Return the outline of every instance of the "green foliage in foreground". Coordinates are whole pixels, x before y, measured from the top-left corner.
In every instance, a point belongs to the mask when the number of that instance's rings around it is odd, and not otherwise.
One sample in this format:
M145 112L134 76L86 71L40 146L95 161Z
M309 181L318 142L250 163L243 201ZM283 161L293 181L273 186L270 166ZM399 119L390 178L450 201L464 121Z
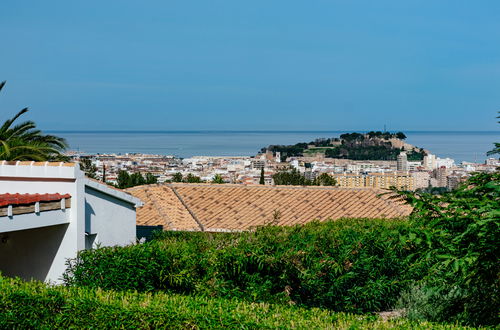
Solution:
M277 328L322 329L336 328L341 329L354 329L359 328L382 329L394 328L403 329L454 329L453 325L443 325L397 319L386 321L372 315L363 316L330 312L325 310L300 308L293 306L276 305L261 303L247 303L234 300L161 294L145 294L104 291L99 289L79 288L51 287L39 282L28 282L0 277L0 328L92 328L96 329L127 328L151 329L157 328L194 329L234 328L247 329L264 328L273 329Z
M406 318L442 322L457 322L470 325L499 325L500 303L500 172L476 174L457 190L440 195L421 193L402 193L416 208L409 220L383 220L351 219L322 223L315 222L295 227L262 227L253 232L225 234L166 232L150 243L122 248L107 248L83 252L71 263L65 278L66 284L122 290L164 291L266 302L325 308L354 313L382 311L395 306L406 310Z
M325 223L313 222L303 226L258 228L255 232L209 234L205 233L165 232L157 239L147 243L128 247L114 247L83 251L71 262L64 281L69 285L97 287L116 290L163 291L229 298L234 297L250 301L292 304L358 313L388 310L395 303L401 290L407 287L412 277L418 277L418 266L409 270L409 255L415 252L412 244L404 239L410 231L408 222L403 220L391 220L348 219Z
M469 324L499 324L500 296L500 172L493 173L480 173L473 176L457 190L440 195L403 193L415 209L412 219L412 225L416 230L410 239L419 251L419 262L428 265L429 271L421 281L402 297L403 307L414 306L410 312L419 318L431 319L436 321L455 320ZM426 311L418 306L427 306ZM435 313L441 309L443 313Z

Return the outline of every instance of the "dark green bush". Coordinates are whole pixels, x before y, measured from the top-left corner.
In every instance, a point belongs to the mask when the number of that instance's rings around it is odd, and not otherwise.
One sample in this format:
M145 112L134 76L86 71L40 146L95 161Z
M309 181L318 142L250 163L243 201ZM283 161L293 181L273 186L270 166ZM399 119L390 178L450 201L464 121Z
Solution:
M351 219L324 223L314 222L303 226L287 227L265 226L253 232L220 234L167 232L151 242L145 244L121 248L105 248L81 252L77 258L71 262L64 281L69 285L86 286L120 290L155 291L159 290L222 297L235 297L251 301L286 303L327 308L337 311L360 312L385 310L395 303L401 290L407 287L410 280L419 276L408 271L411 260L407 257L415 252L413 243L400 237L407 237L410 231L407 220L384 220Z
M383 220L351 219L322 223L316 222L294 227L262 227L253 232L219 234L170 232L162 233L151 243L123 248L107 248L83 252L71 263L65 278L66 284L119 290L166 291L220 297L234 297L251 301L281 303L359 313L385 310L395 306L399 296L399 306L406 309L408 317L433 321L459 322L470 325L498 325L500 305L500 190L500 173L475 174L466 184L455 191L441 195L403 193L416 209L409 220Z
M402 318L386 321L373 315L360 316L340 313L336 314L329 311L314 308L305 309L294 306L275 305L262 303L247 303L236 300L155 293L117 292L86 288L49 287L39 282L24 282L19 280L0 277L0 329L66 329L70 328L117 329L254 329L258 328L271 329L326 329L330 328L349 329L367 328L376 329L398 328L426 329L430 328L445 329L453 329L453 325L442 325L423 322L412 322Z
M455 191L440 195L404 193L415 208L411 221L412 226L416 229L407 239L413 242L418 248L415 257L416 262L411 266L422 265L429 269L421 281L411 292L404 295L409 315L427 315L427 320L438 321L458 321L465 324L476 325L499 325L500 296L500 172L475 174L465 184Z

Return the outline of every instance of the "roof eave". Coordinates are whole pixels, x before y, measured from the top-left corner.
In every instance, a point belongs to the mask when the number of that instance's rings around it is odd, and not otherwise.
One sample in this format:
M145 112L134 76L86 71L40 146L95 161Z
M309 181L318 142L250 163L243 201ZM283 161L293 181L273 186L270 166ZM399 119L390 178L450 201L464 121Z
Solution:
M119 190L108 187L106 184L100 183L96 181L85 178L84 181L85 186L87 186L106 194L134 205L136 207L143 206L143 202L139 199L129 194Z

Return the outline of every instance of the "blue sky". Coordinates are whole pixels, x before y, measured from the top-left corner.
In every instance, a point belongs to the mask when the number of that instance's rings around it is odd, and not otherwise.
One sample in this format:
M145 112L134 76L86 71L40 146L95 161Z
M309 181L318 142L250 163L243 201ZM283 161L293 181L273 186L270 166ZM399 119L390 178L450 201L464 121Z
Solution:
M25 105L31 107L29 118L35 120L42 129L109 130L125 129L140 130L361 130L382 129L385 123L390 130L498 130L494 117L500 109L500 1L421 0L333 1L126 1L26 1L4 0L0 7L0 80L8 80L0 96L0 119L10 116Z

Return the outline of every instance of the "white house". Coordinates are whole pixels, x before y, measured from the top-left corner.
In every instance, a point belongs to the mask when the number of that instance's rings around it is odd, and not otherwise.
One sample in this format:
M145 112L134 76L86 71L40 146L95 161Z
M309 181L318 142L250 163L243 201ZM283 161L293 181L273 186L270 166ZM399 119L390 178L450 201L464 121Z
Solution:
M0 161L0 273L9 276L18 276L25 279L34 279L59 283L66 266L66 259L75 257L78 251L98 245L103 246L125 245L134 243L136 238L136 207L142 205L140 200L122 191L85 177L78 165L71 163L33 162L14 162Z

